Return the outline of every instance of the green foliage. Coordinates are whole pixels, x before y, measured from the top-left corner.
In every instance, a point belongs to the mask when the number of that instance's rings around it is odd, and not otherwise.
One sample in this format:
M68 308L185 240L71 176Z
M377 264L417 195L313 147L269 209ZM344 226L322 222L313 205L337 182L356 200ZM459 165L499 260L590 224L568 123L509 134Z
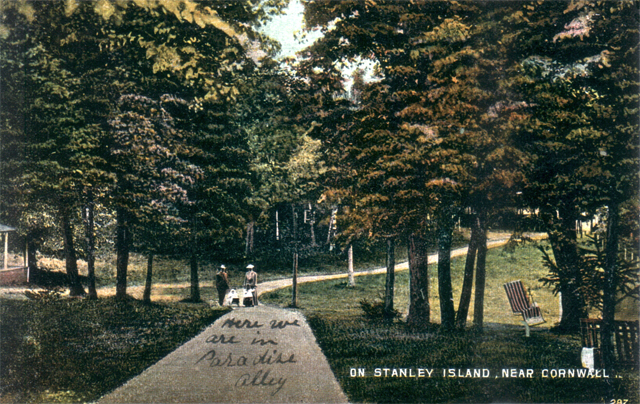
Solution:
M317 109L322 128L313 133L323 141L330 168L326 183L330 189L326 195L350 206L346 231L354 237L405 234L426 229L430 224L426 218L435 213L435 220L449 220L469 205L475 210L495 210L510 205L523 178L519 170L526 158L516 147L510 136L520 117L516 112L521 108L511 97L506 84L508 67L514 63L512 29L522 30L524 23L514 24L512 18L521 5L484 5L450 2L400 2L386 1L371 3L346 1L342 2L309 2L306 6L306 20L321 27L335 24L325 37L306 52L307 60L300 63L299 71L311 80L330 83L324 87L309 85L308 90L319 104L307 103ZM327 65L330 60L336 64L352 60L356 55L376 63L377 79L368 82L358 81L357 98L345 99L335 96L332 104L319 96L337 85L337 72Z
M380 299L372 301L370 301L365 298L359 301L361 308L364 313L365 317L371 320L375 321L379 321L393 319L399 317L400 315L399 311L395 309L390 313L385 313L384 306L384 299Z
M541 369L580 367L576 353L580 348L579 338L552 335L547 333L535 333L525 342L521 330L506 329L486 330L484 334L462 333L455 335L438 333L436 329L429 332L416 332L400 324L386 325L356 320L351 317L335 315L331 318L319 315L309 317L309 322L339 381L351 402L384 402L413 403L424 402L427 396L429 402L489 402L498 401L521 402L599 402L620 394L630 397L630 401L638 398L636 386L637 372L627 371L617 373L620 378L606 380L600 379L545 379L538 377ZM398 377L371 377L375 368L413 368L415 374L418 368L434 369L434 377L422 379ZM491 379L442 378L443 369L491 369ZM531 379L500 378L503 368L534 369L538 376ZM368 377L349 377L351 368L365 368Z
M597 296L604 257L601 252L579 254L574 227L575 220L591 218L601 206L622 206L624 247L637 250L638 138L638 2L493 2L305 1L306 23L326 33L297 61L278 66L261 54L252 41L261 37L253 29L286 4L276 0L255 5L248 1L28 1L4 2L0 17L1 120L0 215L10 225L19 225L41 251L60 251L55 232L61 207L70 212L71 223L78 224L80 207L95 203L103 209L98 228L105 249L116 209L126 209L128 225L136 234L135 250L241 260L244 225L268 221L267 212L278 203L320 200L342 207L339 227L344 245L357 241L374 244L381 239L450 228L464 208L490 217L516 205L538 209L553 244L556 274L547 280L563 286L594 285L584 295ZM374 64L375 79L365 81L363 71L355 71L350 92L340 67L364 60ZM616 268L604 268L623 277L633 277L633 267L624 262ZM583 302L577 301L566 312L581 313ZM521 189L522 201L514 201Z
M590 307L601 311L603 303L604 270L606 261L603 238L596 233L592 235L588 235L585 245L579 248L579 261L575 265L580 268L579 291L584 297L586 302ZM626 259L622 251L618 255L618 268L616 273L615 282L616 297L615 301L616 305L629 298L639 301L640 268L638 259ZM560 266L543 246L538 246L542 253L544 266L550 271L548 275L539 280L548 286L553 286L555 294L562 291L562 283L569 279L566 273L567 269Z
M352 1L336 2L312 1L307 3L306 18L321 27L332 26L320 40L305 52L306 60L300 63L298 71L311 82L317 80L328 82L323 86L309 85L306 90L315 97L307 108L322 125L313 134L324 142L328 156L327 198L344 206L341 227L346 244L355 239L401 237L437 231L443 255L438 265L440 293L449 294L451 282L447 261L451 231L465 208L480 216L484 229L489 218L514 205L516 193L522 187L524 176L521 170L527 159L512 136L522 117L518 113L523 108L508 86L509 68L518 61L510 34L527 29L510 21L522 6L516 3L502 4L462 2L404 2L390 1L370 2ZM375 64L376 78L365 83L357 74L350 95L341 95L341 82L335 64L354 62L359 57ZM453 321L455 310L448 298L443 298L443 316ZM320 97L328 92L333 93L333 104Z
M60 205L69 208L74 225L80 224L77 212L82 205L93 204L107 210L98 220L113 220L115 208L126 209L127 224L136 234L135 250L190 254L187 244L196 239L210 247L199 251L213 256L238 249L251 200L250 152L244 130L247 121L264 117L269 111L254 112L252 107L264 99L264 107L270 102L252 89L269 86L263 82L275 82L276 75L257 75L257 62L266 56L256 45L260 36L253 28L286 6L282 1L268 1L258 6L247 2L201 2L117 1L83 2L55 0L8 2L2 10L2 85L15 91L2 93L3 134L2 163L3 216L8 224L18 225L42 251L52 240ZM109 247L113 223L98 223L98 249ZM309 141L300 147L297 161L314 159L317 151ZM288 169L300 173L304 163ZM298 184L310 178L306 175L296 180ZM59 248L55 243L48 250L53 253ZM165 243L166 236L180 243Z
M533 206L549 205L555 209L565 205L592 215L597 208L611 200L623 201L636 194L638 164L637 153L638 113L628 113L637 108L638 86L637 3L621 2L612 7L607 3L587 2L578 7L568 7L559 14L552 4L536 9L530 16L539 22L534 26L548 39L555 32L552 43L537 48L538 52L524 59L515 81L522 96L528 99L532 115L525 123L522 138L530 142L525 146L532 156L528 176L528 189L524 192ZM537 13L549 14L550 10L552 18L541 19ZM535 43L543 38L522 39ZM558 26L564 26L565 30L558 33Z
M639 83L638 76L638 2L580 2L570 5L550 2L538 5L524 12L531 23L531 31L537 34L518 39L521 49L531 49L515 71L511 86L528 104L518 137L521 149L528 152L529 160L525 170L527 181L523 196L530 207L539 209L552 243L554 259L558 266L555 281L559 283L563 296L567 326L577 328L579 316L583 314L584 298L578 291L582 287L583 267L599 267L592 261L580 262L574 221L589 219L604 205L617 210L611 214L617 216L619 206L637 195L640 163L638 156L638 121L637 106ZM610 263L602 267L611 281L617 272L626 272L625 264L617 265L612 259L619 254L614 246L600 257ZM600 284L606 297L612 295L616 287L609 281ZM620 228L614 225L607 236L616 238ZM594 290L585 294L593 297ZM606 312L612 316L612 309Z
M537 281L545 272L540 253L535 246L528 243L516 248L513 257L504 256L498 248L489 250L487 261L486 324L483 333L476 333L472 328L459 332L443 332L436 323L425 329L414 329L401 322L387 323L370 321L364 316L359 301L376 296L384 282L384 275L358 277L356 288L347 288L343 279L299 285L299 303L338 380L351 402L424 402L427 396L429 402L598 402L620 394L637 401L637 370L615 372L621 378L579 380L575 379L545 379L538 377L531 379L500 378L502 368L534 369L538 376L541 369L564 369L581 367L578 354L581 347L579 335L560 335L548 332L546 327L535 327L530 338L525 338L520 316L511 314L503 287L506 282L520 278L533 293L548 322L552 323L558 316L558 301L550 289ZM434 378L372 377L373 368L434 368ZM491 380L442 378L443 369L488 368L491 372ZM404 314L408 305L409 281L407 271L397 272L396 307L402 308ZM285 306L290 300L290 289L284 289L261 297L261 301ZM464 259L454 259L452 270L458 292L464 268ZM351 368L366 368L367 377L350 377ZM638 308L635 304L629 313L618 313L630 319L638 318ZM437 292L431 306L434 311L438 310Z
M32 300L27 301L3 300L0 306L0 322L3 331L0 337L0 347L3 356L0 371L3 380L2 395L16 402L83 402L95 400L137 374L201 331L226 311L201 306L181 304L171 305L145 305L137 301L116 301L112 299L90 300L71 300L63 298L50 301Z
M51 302L57 301L61 298L63 290L59 287L55 286L35 291L26 290L24 293L28 299L40 302L44 304Z

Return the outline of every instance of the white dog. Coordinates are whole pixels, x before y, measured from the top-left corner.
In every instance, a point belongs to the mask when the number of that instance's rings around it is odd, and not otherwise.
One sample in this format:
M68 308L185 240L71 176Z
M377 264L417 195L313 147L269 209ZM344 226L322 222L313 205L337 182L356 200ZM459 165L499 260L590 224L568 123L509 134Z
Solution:
M244 290L243 301L243 306L250 307L254 306L254 302L253 298L254 298L255 289L253 288L251 289L246 289Z
M224 306L231 306L235 304L235 305L239 306L240 302L240 300L238 294L235 289L230 289L225 298L224 302Z

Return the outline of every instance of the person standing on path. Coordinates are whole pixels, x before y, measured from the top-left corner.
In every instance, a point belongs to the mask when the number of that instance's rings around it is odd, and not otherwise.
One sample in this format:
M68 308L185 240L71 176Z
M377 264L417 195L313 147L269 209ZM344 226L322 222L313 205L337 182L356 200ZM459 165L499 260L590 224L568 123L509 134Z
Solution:
M257 281L257 273L253 270L254 266L252 263L247 266L248 271L246 272L244 281L243 285L245 290L252 290L253 302L253 306L258 306Z
M228 276L225 265L221 265L220 268L216 274L216 289L217 289L219 305L222 306L224 302L224 299L230 287L229 284Z

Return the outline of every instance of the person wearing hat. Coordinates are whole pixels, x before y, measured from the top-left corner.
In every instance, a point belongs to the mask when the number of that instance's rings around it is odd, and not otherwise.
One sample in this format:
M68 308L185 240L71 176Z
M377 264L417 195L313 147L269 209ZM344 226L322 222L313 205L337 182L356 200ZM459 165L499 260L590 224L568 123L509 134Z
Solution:
M257 274L254 270L254 265L250 264L247 267L247 271L245 277L243 285L245 290L252 290L253 300L253 306L258 306L257 283Z
M219 305L222 306L224 302L224 299L230 287L229 283L228 276L225 265L221 265L219 269L216 274L216 289L217 289Z

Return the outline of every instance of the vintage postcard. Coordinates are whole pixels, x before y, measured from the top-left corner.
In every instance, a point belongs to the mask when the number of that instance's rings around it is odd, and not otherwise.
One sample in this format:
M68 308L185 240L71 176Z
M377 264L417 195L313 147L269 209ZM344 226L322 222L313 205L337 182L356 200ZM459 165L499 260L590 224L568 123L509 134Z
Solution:
M640 214L640 5L639 1L257 0L0 0L0 403L589 403L640 404L639 292Z

